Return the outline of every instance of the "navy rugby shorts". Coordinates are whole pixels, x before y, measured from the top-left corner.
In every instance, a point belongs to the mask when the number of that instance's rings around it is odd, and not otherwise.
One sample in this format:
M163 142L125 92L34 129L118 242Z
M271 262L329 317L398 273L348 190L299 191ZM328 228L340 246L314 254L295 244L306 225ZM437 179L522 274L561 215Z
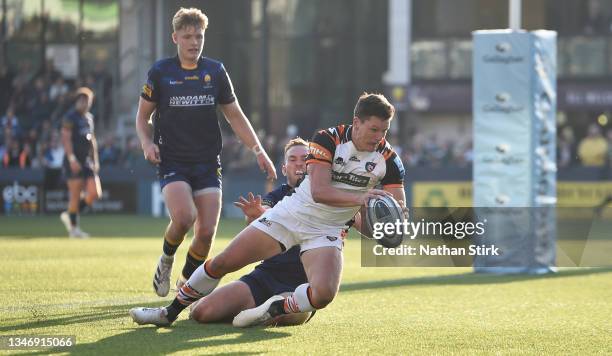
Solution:
M194 194L214 190L221 190L222 182L222 176L220 162L208 163L189 163L161 162L158 167L158 179L162 190L167 184L178 181L183 181L189 184Z

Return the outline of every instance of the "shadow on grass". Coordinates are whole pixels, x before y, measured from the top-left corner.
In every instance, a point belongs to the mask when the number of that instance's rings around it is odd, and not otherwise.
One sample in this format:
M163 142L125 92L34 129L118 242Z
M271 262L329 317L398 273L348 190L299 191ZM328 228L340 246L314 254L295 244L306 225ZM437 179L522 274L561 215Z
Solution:
M133 354L162 355L189 350L196 354L201 352L197 348L235 345L253 343L258 341L278 339L290 336L291 334L274 329L255 328L245 329L239 329L223 324L215 324L201 325L190 320L178 321L170 328L158 328L153 326L135 327L122 333L88 343L79 343L78 336L76 345L68 348L61 348L49 349L28 353L28 355L46 355L52 353L66 353L78 355L87 354L97 355L102 354ZM231 354L254 355L262 352L231 352Z
M111 336L89 343L80 343L78 334L76 345L68 348L61 348L47 349L30 353L27 355L45 355L51 353L87 354L134 354L161 355L186 350L192 350L202 347L209 347L231 345L283 338L292 335L279 329L261 328L239 329L227 324L211 324L203 325L190 320L182 320L174 323L172 327L162 328L151 326L138 326L129 320L128 309L137 306L157 306L161 303L140 303L134 304L103 306L94 307L91 313L76 315L63 314L55 318L2 327L0 331L7 331L26 330L30 328L50 328L75 324L89 323L111 319L117 319L116 324L118 329L127 329L119 334ZM252 355L260 352L245 352L239 353L231 352L237 354Z
M150 307L155 307L167 304L167 302L162 303L156 302L154 303L140 303L120 305L99 306L91 307L84 311L77 311L78 315L75 315L75 312L69 313L54 314L50 316L45 315L43 311L33 307L29 310L31 315L32 320L25 323L8 325L0 327L0 332L24 330L62 326L95 322L110 319L115 319L128 317L128 312L130 308L139 306ZM91 312L86 311L91 309Z
M352 283L341 284L340 292L346 292L372 289L411 286L425 286L438 285L442 286L455 285L472 285L509 283L525 281L574 277L578 277L586 275L605 273L612 272L612 267L604 268L583 268L567 270L563 270L557 273L541 275L527 275L523 274L505 275L466 273L450 275L432 276L388 280Z

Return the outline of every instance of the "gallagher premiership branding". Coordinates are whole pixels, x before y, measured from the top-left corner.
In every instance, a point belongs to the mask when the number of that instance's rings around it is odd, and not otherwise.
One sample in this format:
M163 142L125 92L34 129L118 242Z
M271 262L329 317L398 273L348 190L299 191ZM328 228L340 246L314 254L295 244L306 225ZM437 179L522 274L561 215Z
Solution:
M508 64L521 63L526 59L522 56L511 55L512 47L509 42L499 42L495 47L496 54L490 55L483 55L482 59L484 63L496 63L508 65Z
M502 92L495 95L494 103L490 104L487 104L482 107L483 112L492 113L513 114L511 113L521 112L525 110L525 106L512 104L512 99L509 93Z

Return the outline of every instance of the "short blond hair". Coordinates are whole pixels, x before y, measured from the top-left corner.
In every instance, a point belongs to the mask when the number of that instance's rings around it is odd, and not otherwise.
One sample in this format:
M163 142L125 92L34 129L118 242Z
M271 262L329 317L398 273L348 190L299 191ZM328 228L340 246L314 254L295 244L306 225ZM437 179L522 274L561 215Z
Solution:
M208 26L208 18L200 9L194 8L185 8L181 7L175 14L172 21L173 30L175 31L183 29L192 26L196 28L200 28L206 30Z
M307 141L298 136L298 137L292 139L285 145L284 150L284 155L286 155L289 150L290 149L295 146L303 146L308 147L309 145Z
M79 87L75 92L75 100L82 96L86 97L90 103L93 101L95 95L94 94L94 93L90 88L86 87Z

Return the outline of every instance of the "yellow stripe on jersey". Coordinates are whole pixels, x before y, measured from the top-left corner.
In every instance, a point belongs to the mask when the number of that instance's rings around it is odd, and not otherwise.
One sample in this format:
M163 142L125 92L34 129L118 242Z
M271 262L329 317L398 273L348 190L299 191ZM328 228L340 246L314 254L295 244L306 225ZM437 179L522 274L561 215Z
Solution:
M143 94L149 98L152 98L152 89L150 85L148 84L144 84L142 90Z

